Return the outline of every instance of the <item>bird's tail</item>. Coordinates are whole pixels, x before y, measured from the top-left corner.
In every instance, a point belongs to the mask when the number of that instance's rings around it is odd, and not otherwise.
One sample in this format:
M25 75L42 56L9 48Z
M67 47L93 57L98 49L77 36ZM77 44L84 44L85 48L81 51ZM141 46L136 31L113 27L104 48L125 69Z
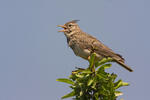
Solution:
M120 54L116 54L114 55L116 56L112 57L116 63L117 63L126 69L131 72L133 72L133 70L123 62L125 62L125 60Z
M120 65L126 69L131 72L133 72L133 70L123 62L118 60L115 60L115 62L116 62Z

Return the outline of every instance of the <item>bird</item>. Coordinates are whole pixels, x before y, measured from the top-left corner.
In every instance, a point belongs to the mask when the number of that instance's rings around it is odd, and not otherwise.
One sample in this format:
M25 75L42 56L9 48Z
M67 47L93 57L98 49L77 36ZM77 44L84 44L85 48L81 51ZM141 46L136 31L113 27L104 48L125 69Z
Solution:
M75 55L80 57L86 60L89 60L90 55L91 57L91 52L94 52L96 55L95 59L99 61L103 59L103 58L107 58L109 57L114 60L112 61L117 63L130 72L134 72L133 71L129 66L125 64L125 60L120 54L116 53L111 49L105 45L100 41L98 39L87 33L82 31L77 23L80 20L72 20L68 22L63 25L58 25L56 26L60 27L64 29L57 32L63 32L67 40L67 43L69 47L73 50Z

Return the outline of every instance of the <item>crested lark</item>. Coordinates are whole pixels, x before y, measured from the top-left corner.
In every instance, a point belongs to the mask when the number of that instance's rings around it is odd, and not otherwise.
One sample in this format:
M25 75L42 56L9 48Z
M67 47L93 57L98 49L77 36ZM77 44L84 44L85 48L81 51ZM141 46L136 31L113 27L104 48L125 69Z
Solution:
M97 53L96 54L96 59L99 60L100 60L105 57L105 58L109 57L113 59L113 61L117 63L129 71L132 72L133 70L128 66L124 63L124 58L120 55L114 52L109 48L102 43L94 37L86 33L81 30L77 23L78 20L74 20L72 21L65 23L67 24L62 25L58 25L58 26L63 28L65 30L58 31L60 32L64 32L65 37L66 35L68 45L71 47L74 52L76 56L79 56L87 60L89 60L89 58L91 54L91 52Z

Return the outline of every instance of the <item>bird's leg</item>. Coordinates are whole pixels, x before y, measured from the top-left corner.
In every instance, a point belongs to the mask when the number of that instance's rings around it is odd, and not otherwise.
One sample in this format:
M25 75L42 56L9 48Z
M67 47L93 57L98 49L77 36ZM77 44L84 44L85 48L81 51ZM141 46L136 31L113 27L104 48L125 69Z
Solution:
M91 56L88 56L88 61L90 61Z

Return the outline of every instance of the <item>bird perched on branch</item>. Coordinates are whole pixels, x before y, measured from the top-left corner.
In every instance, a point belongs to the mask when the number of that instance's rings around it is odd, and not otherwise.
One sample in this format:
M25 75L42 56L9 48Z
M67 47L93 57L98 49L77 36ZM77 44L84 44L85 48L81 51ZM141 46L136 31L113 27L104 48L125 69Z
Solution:
M124 63L124 59L121 55L114 52L109 48L99 41L99 40L92 36L86 33L81 30L77 23L78 20L72 20L72 21L65 23L67 24L62 25L58 25L58 27L62 27L64 29L59 31L60 32L64 32L65 37L66 35L68 46L69 44L69 48L70 46L74 52L76 56L78 56L87 60L89 60L89 58L91 54L91 52L97 53L96 54L96 60L100 60L104 58L108 58L109 57L113 59L113 61L117 63L129 71L132 72L133 70L128 66Z

